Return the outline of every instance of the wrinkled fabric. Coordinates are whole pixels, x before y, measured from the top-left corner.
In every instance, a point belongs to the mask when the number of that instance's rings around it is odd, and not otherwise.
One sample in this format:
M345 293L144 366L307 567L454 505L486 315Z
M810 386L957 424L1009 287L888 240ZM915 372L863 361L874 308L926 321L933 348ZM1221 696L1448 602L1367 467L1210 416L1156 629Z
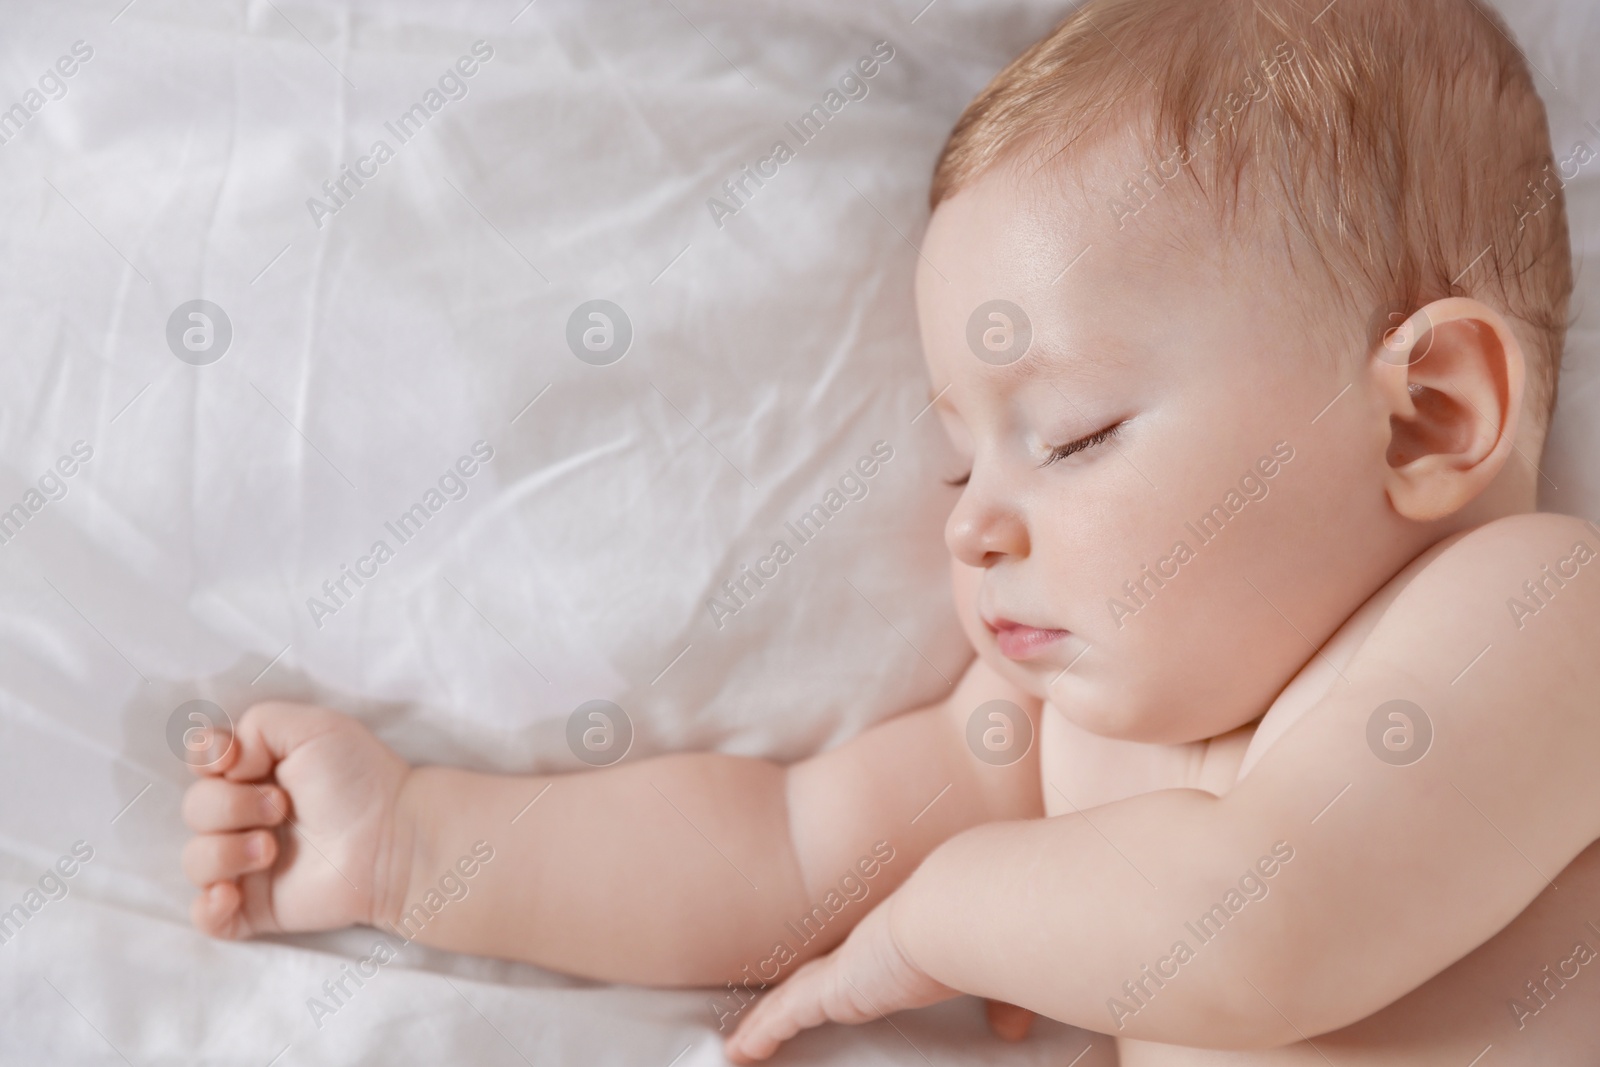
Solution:
M190 930L178 803L190 774L169 743L174 710L204 698L234 717L261 698L312 699L361 717L409 759L507 771L578 770L566 723L579 703L605 698L630 716L634 757L698 748L794 760L946 692L971 656L951 611L941 530L956 464L927 407L911 293L932 162L970 95L1066 11L1039 0L779 4L504 2L10 3L0 75L0 106L30 108L0 147L6 358L0 362L0 508L26 512L0 548L0 910L39 892L44 902L0 949L0 1063L374 1063L722 1063L708 993L597 986L525 967L408 947L328 1018L307 1010L324 982L373 950L370 929L230 945ZM1090 1038L1049 1024L1020 1047L996 1044L966 999L863 1028L809 1033L784 1052L792 1063L1068 1062ZM1546 80L1559 158L1580 138L1600 149L1600 93L1587 73L1600 30L1583 0L1540 0L1510 14ZM1600 515L1596 302L1582 300L1546 470L1551 507ZM623 308L633 336L621 360L600 367L575 355L568 320L595 299ZM187 328L219 329L174 313L196 299L223 309L232 339L214 363L179 358ZM1569 188L1579 254L1600 238L1600 191L1587 168ZM52 900L39 882L79 842L92 852ZM893 452L872 477L843 481L881 441ZM832 517L803 543L789 528L820 503ZM844 101L809 138L801 120L837 90ZM894 50L869 79L857 66L882 40Z

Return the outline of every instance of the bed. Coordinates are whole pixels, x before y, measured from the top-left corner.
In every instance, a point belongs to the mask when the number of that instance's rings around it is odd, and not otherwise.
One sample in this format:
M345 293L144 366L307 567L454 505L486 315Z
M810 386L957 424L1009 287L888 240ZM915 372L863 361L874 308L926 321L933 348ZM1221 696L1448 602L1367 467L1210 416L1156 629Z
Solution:
M407 758L507 771L581 770L566 733L574 707L605 699L627 712L633 758L688 748L797 759L943 692L969 657L948 601L941 531L953 461L927 408L910 297L930 170L943 138L969 97L1067 8L1035 1L650 3L111 0L87 5L7 5L0 106L0 205L7 261L0 299L12 354L0 368L0 511L22 505L0 543L0 908L37 899L0 945L0 1061L9 1064L623 1063L686 1067L723 1063L708 993L616 987L410 946L330 1015L307 1009L325 982L371 950L373 930L221 944L189 928L178 803L189 776L174 745L195 706L236 714L265 697L314 700L360 716ZM884 1023L807 1032L784 1053L789 1064L1067 1063L1094 1037L1051 1023L1015 1047L989 1037L978 1002L964 998ZM1600 152L1600 84L1591 77L1600 13L1581 0L1528 0L1509 11L1550 104L1558 160ZM1543 486L1549 509L1600 517L1600 362L1595 277L1584 269ZM866 454L893 455L780 565L770 547ZM1581 164L1567 187L1579 261L1600 241L1600 165Z

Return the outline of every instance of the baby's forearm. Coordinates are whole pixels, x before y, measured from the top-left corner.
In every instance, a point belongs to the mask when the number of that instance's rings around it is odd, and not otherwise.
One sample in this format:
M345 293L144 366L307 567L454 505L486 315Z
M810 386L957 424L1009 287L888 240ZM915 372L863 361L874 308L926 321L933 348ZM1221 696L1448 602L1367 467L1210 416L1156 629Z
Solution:
M807 959L832 949L940 843L975 824L1041 814L1037 761L1029 758L999 767L973 760L966 738L971 711L990 700L1029 701L1005 680L975 661L946 701L887 719L847 743L790 766L712 753L673 755L586 773L540 778L485 775L431 766L412 770L398 801L394 885L378 912L403 935L437 947L526 961L584 977L656 985L722 985L728 981L776 981Z
M1242 911L1209 918L1209 904L1223 901L1247 871L1270 893L1295 867L1274 856L1272 840L1246 846L1217 817L1218 798L1197 791L1171 790L1137 796L1078 815L978 827L952 839L931 854L896 897L891 924L898 944L932 977L959 990L1023 1005L1057 1020L1101 1032L1162 1042L1215 1047L1269 1047L1295 1038L1276 1029L1273 1012L1246 1000L1261 946L1284 933L1272 908L1246 902Z
M660 985L719 985L767 953L786 920L806 912L806 891L788 827L784 768L770 762L711 754L671 756L600 771L540 778L487 775L440 767L414 769L399 803L396 863L407 869L385 910L401 935L438 948L515 959L590 978Z

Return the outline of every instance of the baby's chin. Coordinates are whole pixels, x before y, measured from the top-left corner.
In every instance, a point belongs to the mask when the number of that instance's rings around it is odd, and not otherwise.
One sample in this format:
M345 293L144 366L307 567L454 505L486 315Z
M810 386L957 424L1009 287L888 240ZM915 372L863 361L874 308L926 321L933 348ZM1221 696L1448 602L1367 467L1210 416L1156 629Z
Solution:
M1059 672L1054 670L1037 679L1038 688L1050 687L1050 693L1043 696L1073 725L1089 733L1110 739L1157 745L1186 745L1230 732L1259 718L1259 713L1210 713L1191 707L1180 693L1175 697L1163 697L1106 679L1078 677L1070 672L1049 683Z
M1075 653L1065 662L1055 662L1055 655L1024 661L1013 660L1000 651L994 636L975 622L966 627L969 639L986 664L1021 690L1054 706L1068 721L1082 730L1105 738L1150 744L1173 745L1190 743L1225 734L1259 718L1260 709L1235 712L1194 707L1194 693L1180 688L1172 694L1158 686L1132 684L1129 679L1140 675L1138 668L1081 665Z
M973 633L980 624L968 627L968 636L979 656L989 668L1031 696L1046 701L1052 700L1048 691L1050 679L1060 672L1060 668L1014 661L1000 652L993 636L986 631Z

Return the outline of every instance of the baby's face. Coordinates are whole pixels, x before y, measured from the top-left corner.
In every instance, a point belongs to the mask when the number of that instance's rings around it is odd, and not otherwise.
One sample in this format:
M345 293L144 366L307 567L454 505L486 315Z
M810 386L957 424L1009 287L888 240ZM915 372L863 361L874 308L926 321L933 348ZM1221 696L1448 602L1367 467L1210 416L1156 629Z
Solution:
M1216 735L1255 719L1336 627L1409 558L1410 550L1382 488L1388 424L1369 400L1362 353L1336 352L1328 330L1308 325L1280 241L1226 246L1212 215L1167 189L1120 229L1108 202L1139 166L1109 152L1087 163L1079 186L1000 167L939 207L929 226L917 277L919 316L937 410L957 453L952 478L971 472L945 528L963 624L981 656L1094 733L1171 744ZM974 312L993 301L1007 301L1024 311L1032 342L1019 360L1020 322L1003 308L998 319Z

